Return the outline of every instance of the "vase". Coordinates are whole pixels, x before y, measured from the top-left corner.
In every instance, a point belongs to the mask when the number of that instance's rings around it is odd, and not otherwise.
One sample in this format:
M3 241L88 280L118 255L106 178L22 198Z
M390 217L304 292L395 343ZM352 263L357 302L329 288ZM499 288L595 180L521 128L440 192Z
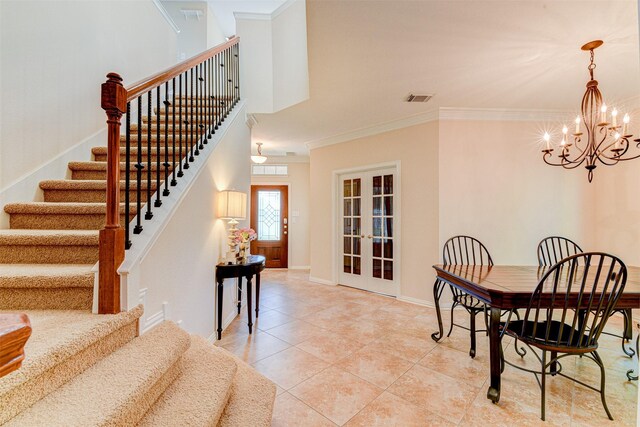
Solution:
M246 242L241 242L239 245L239 249L238 256L237 258L239 263L246 263L248 259L249 255L249 243L248 241Z

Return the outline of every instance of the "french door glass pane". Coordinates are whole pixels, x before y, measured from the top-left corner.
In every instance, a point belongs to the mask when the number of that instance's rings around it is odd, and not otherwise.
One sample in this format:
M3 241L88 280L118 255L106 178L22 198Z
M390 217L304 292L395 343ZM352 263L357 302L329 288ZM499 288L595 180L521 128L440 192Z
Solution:
M384 199L384 215L390 216L393 215L393 197L391 196L385 196Z
M361 199L359 198L354 198L353 201L353 215L356 216L360 216L361 214Z
M344 271L346 273L351 273L351 257L346 255L343 257L343 261Z
M279 241L281 233L281 195L280 191L258 191L258 216L257 220L258 236L258 240L265 241Z
M393 262L391 261L385 260L384 263L384 279L389 280L393 280Z
M380 176L374 176L373 179L373 193L374 195L378 195L382 194L382 177Z
M359 197L361 194L361 179L358 178L353 180L353 196L355 197Z
M384 242L384 258L391 259L393 259L393 241L387 238Z
M344 202L344 216L351 216L352 209L352 204L351 199L345 199Z
M373 271L372 273L374 278L382 278L382 261L379 259L373 259Z
M382 197L374 197L373 200L373 215L376 216L380 216L383 214L382 209Z
M373 256L376 257L382 257L382 239L378 238L374 238L373 241Z
M349 237L345 237L343 238L344 242L344 253L347 254L351 254L351 238Z
M354 257L353 258L353 274L360 275L361 273L361 258L356 256Z
M393 192L393 175L385 175L384 178L384 194L392 194Z
M361 241L360 237L354 237L353 240L353 254L356 255L360 255L361 253Z
M351 180L345 180L344 183L344 197L351 197Z
M362 224L361 213L361 179L354 179L343 181L343 271L348 274L361 275L361 259L357 256L361 254L361 241L360 237Z

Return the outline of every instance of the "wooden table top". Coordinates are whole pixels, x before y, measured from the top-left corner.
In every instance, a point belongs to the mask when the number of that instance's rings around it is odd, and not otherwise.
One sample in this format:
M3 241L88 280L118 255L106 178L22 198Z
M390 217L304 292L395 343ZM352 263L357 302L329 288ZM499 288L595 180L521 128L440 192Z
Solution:
M490 266L468 265L433 265L439 278L464 289L474 296L483 301L494 306L503 308L526 307L532 293L538 284L541 277L550 267L527 266L512 266L498 265ZM617 305L618 308L640 308L640 267L627 267L628 276L624 292ZM591 269L590 274L596 269Z

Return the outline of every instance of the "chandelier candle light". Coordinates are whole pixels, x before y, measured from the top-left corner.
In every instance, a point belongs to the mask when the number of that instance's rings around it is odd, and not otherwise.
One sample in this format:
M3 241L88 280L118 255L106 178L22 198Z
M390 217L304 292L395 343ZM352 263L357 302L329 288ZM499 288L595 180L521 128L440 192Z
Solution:
M575 120L575 131L572 135L574 142L569 142L567 125L563 126L558 156L559 160L555 161L552 156L551 136L546 131L543 137L546 147L542 150L545 163L554 166L561 166L567 169L574 169L586 162L585 167L588 171L588 181L592 182L594 170L599 162L610 167L621 161L639 158L640 154L625 156L630 148L630 141L633 136L629 132L630 114L624 114L621 126L618 121L619 112L616 108L612 109L609 120L608 107L604 102L601 93L598 88L598 83L594 78L594 70L597 66L594 62L594 50L604 43L600 40L595 40L582 46L582 50L590 52L590 63L588 67L590 78L586 86L586 90L582 100L581 113ZM640 139L634 139L635 147L640 149ZM583 125L586 135L581 129Z

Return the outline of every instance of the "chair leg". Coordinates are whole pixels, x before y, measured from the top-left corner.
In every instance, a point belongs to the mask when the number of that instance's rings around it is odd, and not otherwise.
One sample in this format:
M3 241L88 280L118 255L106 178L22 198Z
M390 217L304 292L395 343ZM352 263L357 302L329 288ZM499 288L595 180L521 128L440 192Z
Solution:
M542 358L541 365L542 363L541 376L541 419L545 422L545 410L546 388L546 350L542 350Z
M500 372L503 373L505 368L505 363L504 352L502 344L502 334L500 337L500 364L501 362Z
M628 310L622 310L621 312L623 316L624 320L624 328L622 336L622 349L625 354L631 358L636 354L632 348L628 348L624 345L632 338L632 316Z
M610 412L606 402L605 391L605 370L604 365L597 351L593 351L592 354L594 357L594 359L599 367L601 372L601 385L600 389L601 401L609 419L614 420Z
M454 302L452 305L451 310L451 320L450 329L447 335L448 338L451 334L453 329L454 323L454 310L457 304L457 303Z
M556 360L557 358L557 352L553 351L551 353L551 358L550 373L553 377L554 376L557 374L557 365L558 365Z
M472 310L470 310L470 331L471 345L470 349L469 354L471 358L475 358L476 352L476 325L475 327L476 319L476 311Z

